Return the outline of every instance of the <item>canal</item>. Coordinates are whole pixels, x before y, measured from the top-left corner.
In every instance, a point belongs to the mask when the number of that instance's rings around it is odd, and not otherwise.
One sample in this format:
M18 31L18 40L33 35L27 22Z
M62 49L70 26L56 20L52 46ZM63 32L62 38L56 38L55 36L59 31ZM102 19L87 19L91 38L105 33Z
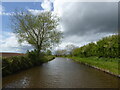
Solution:
M40 66L35 67L30 69L25 70L15 74L4 77L2 81L3 88L118 88L118 80L120 80L120 79L111 75L107 74L103 72L89 67L81 64L70 59L64 58L60 58L58 57L53 60Z

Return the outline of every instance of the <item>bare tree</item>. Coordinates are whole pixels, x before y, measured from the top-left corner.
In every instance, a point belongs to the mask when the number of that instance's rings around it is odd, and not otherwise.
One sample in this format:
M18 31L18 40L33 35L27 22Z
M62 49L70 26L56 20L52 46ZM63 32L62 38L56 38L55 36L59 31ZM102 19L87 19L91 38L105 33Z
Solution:
M65 47L67 51L67 53L65 54L72 55L73 50L78 47L72 44L67 44L69 45L65 45L67 46Z
M56 56L65 56L67 51L64 49L62 50L56 50L55 53Z

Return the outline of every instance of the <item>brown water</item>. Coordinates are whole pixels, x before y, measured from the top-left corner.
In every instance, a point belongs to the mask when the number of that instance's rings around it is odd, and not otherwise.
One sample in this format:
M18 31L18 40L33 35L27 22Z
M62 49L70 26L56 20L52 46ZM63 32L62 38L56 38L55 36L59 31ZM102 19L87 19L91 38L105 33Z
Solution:
M55 59L51 61L40 66L29 69L18 73L13 75L8 76L3 78L2 83L3 83L3 87L8 88L28 88L118 88L118 80L120 80L119 78L115 77L105 73L81 64L69 59L65 58L55 58Z

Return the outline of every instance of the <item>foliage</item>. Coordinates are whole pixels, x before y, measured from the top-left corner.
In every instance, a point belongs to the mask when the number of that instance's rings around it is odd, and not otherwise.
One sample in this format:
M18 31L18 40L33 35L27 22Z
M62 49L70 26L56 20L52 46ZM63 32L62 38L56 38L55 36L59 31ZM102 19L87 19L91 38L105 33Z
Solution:
M65 46L65 49L60 49L62 50L59 49L55 51L55 55L58 56L64 56L62 55L66 56L70 55L70 56L73 54L73 50L77 48L78 47L72 44L69 44Z
M114 35L112 36L106 37L101 40L100 39L97 43L97 49L99 50L97 50L99 54L97 55L100 57L114 57L112 58L117 57L119 57L118 52L118 35Z
M34 51L29 52L29 50L26 55L22 56L18 56L8 57L2 57L2 75L5 76L21 70L23 70L34 66L39 65L43 63L47 62L53 59L55 57L53 56L45 56L42 54L38 57L40 58L36 57L36 52Z
M65 49L63 50L59 50L55 51L55 55L58 56L63 56L64 55L65 56L67 52L67 50Z
M118 46L119 40L118 42L119 38L118 40L119 36L117 35L111 35L113 36L105 37L95 43L90 43L81 47L77 48L72 50L73 54L72 55L74 56L70 57L68 57L75 60L76 61L80 62L84 64L86 64L90 66L96 67L102 70L104 70L112 73L116 75L120 75L120 72L118 68L120 60L120 56L118 50L119 47Z
M73 49L73 56L86 57L96 56L101 57L111 57L112 58L119 57L118 48L118 35L111 35L113 36L106 37L96 42L98 43L94 44L96 43L90 43L79 48Z
M2 75L4 76L10 74L14 72L28 68L32 66L33 66L33 65L29 58L25 56L15 56L13 57L8 57L10 58L3 57L2 60Z
M47 50L46 53L46 55L52 55L52 54L51 50Z
M43 50L47 50L45 49L50 48L56 44L58 44L59 43L62 36L62 33L60 31L56 30L58 25L59 25L59 18L55 15L54 15L50 12L42 12L38 15L34 15L32 14L28 11L16 11L14 15L11 17L12 27L13 28L15 33L16 33L19 40L19 42L27 41L30 44L37 50L38 56L42 49Z
M118 38L120 38L119 35L111 35L113 36L105 37L95 43L93 43L93 42L78 48L73 49L72 52L72 57L69 55L67 55L67 57L79 62L83 63L84 64L88 64L86 65L91 66L99 68L101 70L106 71L112 73L116 75L120 75L120 72L118 68L119 67L120 57L119 53L118 49L119 51L119 46L118 46L120 42ZM65 55L60 54L63 56Z

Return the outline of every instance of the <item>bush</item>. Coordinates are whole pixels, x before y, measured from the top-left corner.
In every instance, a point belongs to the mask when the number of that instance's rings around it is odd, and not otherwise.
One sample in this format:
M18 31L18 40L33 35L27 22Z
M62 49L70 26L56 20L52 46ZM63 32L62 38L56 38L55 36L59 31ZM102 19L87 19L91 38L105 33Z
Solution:
M2 75L5 76L11 74L15 72L29 68L37 65L41 65L41 64L50 60L50 59L54 59L52 58L47 58L46 55L45 57L43 53L42 53L38 56L35 51L31 51L31 52L28 51L26 55L22 56L18 56L8 57L3 57L2 60Z
M118 42L119 44L118 39L118 35L114 35L107 37L100 39L102 40L97 41L96 45L95 43L90 43L79 48L74 49L73 52L73 56L86 57L96 56L100 57L111 58L119 58L120 54L119 56L118 46Z
M28 50L27 55L27 56L34 65L39 65L43 63L45 58L44 59L44 54L42 53L39 54L41 55L37 55L36 50L29 52Z

